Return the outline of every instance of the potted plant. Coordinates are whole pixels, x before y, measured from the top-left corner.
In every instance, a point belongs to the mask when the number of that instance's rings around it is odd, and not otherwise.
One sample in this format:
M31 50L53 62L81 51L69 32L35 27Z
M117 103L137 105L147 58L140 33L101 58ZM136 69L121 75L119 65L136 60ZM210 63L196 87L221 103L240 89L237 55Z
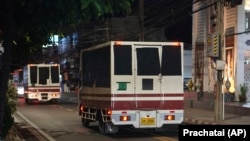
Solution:
M249 89L248 88L246 84L244 82L243 86L242 84L240 84L240 88L239 101L242 102L246 102L247 93Z

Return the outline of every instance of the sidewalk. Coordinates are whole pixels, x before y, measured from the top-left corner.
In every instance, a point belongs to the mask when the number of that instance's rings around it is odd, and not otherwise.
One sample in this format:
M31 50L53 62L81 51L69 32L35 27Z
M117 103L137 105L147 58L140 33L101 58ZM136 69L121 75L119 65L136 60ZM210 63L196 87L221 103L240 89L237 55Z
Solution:
M226 112L222 112L224 113L223 120L218 122L215 122L215 114L213 110L206 109L202 108L197 108L197 106L188 106L184 105L184 122L187 123L193 124L208 125L250 125L250 108L243 107L243 104L239 104L238 102L232 102L230 103L225 103L224 108L225 106L226 111L231 111L232 113ZM77 103L77 94L75 93L62 93L61 99ZM240 111L241 109L244 114L232 114L235 111Z
M223 119L222 121L215 122L215 115L214 111L206 110L207 109L191 108L184 108L184 122L194 124L198 124L205 125L203 124L221 125L250 125L250 116L248 115L240 115L228 113L224 112Z

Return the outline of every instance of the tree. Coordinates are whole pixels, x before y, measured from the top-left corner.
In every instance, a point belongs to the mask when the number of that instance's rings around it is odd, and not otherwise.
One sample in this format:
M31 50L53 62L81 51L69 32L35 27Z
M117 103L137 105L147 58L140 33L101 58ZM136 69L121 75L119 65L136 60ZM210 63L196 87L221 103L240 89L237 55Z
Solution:
M5 112L4 108L6 103L6 94L8 86L8 82L12 57L14 61L20 60L26 56L29 57L29 55L38 50L41 49L42 45L45 44L50 43L50 39L51 35L56 34L64 35L69 32L80 23L84 21L99 20L105 20L105 18L110 17L116 15L123 15L128 14L131 10L131 4L134 0L63 0L55 0L51 1L35 0L1 0L0 5L1 5L0 12L0 41L3 41L4 53L2 59L3 66L0 70L0 137L3 137L3 119ZM25 63L24 61L19 62Z
M6 137L8 133L8 132L11 128L14 123L14 119L13 115L16 110L17 91L17 89L14 84L14 83L10 81L8 84L8 89L6 95L5 112L5 114L3 118L4 122L3 135L3 137Z

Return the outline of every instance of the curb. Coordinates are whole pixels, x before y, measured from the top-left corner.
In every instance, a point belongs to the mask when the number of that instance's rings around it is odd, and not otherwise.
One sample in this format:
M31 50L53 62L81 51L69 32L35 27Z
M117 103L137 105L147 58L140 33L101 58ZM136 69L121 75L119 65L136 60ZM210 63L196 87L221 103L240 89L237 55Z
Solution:
M15 122L14 128L14 130L13 128L15 135L14 133L15 141L25 141L25 140L21 134L18 130L17 127L18 126Z
M17 124L19 123L15 122L9 131L9 132L5 140L8 141L25 141L25 140L21 134L18 130L17 127L18 125Z
M186 117L186 119L185 117L183 122L189 124L204 125L217 125L219 124L213 121L205 120L201 120L189 118Z

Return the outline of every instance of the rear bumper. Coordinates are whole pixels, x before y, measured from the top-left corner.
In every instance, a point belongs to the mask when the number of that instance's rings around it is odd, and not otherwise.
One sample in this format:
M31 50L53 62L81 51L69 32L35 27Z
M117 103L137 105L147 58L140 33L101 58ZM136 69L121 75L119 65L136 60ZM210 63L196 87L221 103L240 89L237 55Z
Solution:
M127 111L126 115L121 112L123 111L112 111L112 117L111 117L113 125L132 125L136 128L160 128L164 125L171 124L180 124L184 121L183 120L184 115L183 110L176 110L175 113L171 113L170 110L162 110L144 111L137 110L133 111ZM155 123L150 125L143 125L141 120L145 117L145 118L152 113L155 113L151 116L155 121ZM125 116L124 115L130 116L130 121L121 121L120 118L121 116ZM165 116L168 115L174 115L176 119L172 120L165 120Z
M41 101L49 101L57 99L60 99L61 96L60 93L37 93L39 94L35 93L28 93L30 94L25 94L24 98L25 97L27 99Z

